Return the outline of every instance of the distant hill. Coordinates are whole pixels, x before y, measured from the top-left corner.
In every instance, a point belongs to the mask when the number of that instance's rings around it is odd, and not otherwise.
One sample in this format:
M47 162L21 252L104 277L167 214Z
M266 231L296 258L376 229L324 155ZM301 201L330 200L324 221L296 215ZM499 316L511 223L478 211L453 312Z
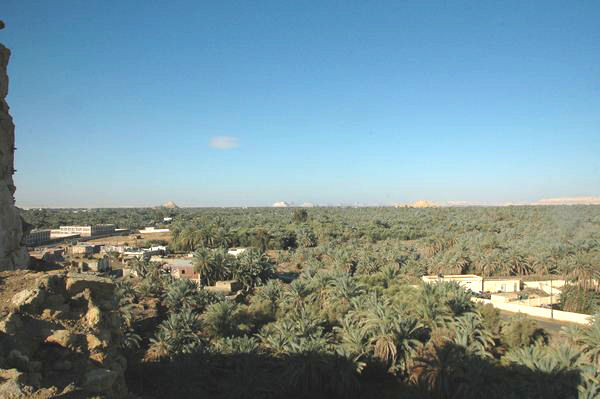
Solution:
M399 208L435 208L439 207L439 205L433 202L426 200L418 200L411 204L395 204L394 207Z
M565 197L545 199L541 199L540 201L533 203L533 205L600 205L600 197L588 196L584 196L580 197Z
M175 209L179 208L173 201L169 201L162 205L163 208L171 209Z

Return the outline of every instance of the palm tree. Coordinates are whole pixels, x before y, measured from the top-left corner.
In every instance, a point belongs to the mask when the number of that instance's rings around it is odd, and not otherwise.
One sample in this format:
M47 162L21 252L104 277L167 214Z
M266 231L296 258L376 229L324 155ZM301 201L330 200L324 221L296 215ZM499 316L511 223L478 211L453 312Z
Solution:
M281 284L275 279L269 280L263 285L256 290L254 294L251 298L251 300L256 301L263 301L268 303L275 309L283 294L283 290Z
M268 230L267 230L263 228L258 228L260 229L255 230L254 236L257 243L258 243L258 247L261 253L265 253L268 250L270 241L271 241L272 237Z
M594 283L595 267L594 257L589 252L582 250L577 250L570 258L571 264L569 276L575 282L584 290L586 290L598 285Z
M198 292L199 287L192 281L185 279L175 279L168 287L165 295L164 302L168 309L173 312L183 308L194 311L200 306Z
M303 305L309 298L312 292L312 291L306 282L301 279L297 279L290 283L287 287L283 294L283 300L284 304L292 309L297 308Z
M202 317L204 328L207 334L208 334L212 337L230 337L237 334L237 318L239 311L238 305L234 302L226 300L208 306Z
M201 284L206 285L211 285L211 282L214 281L215 274L215 270L213 268L212 258L212 254L209 249L204 248L200 248L194 252L193 259L194 270L199 276L199 280Z
M186 225L174 238L175 246L179 249L183 251L193 251L198 248L201 243L201 239L200 232L197 228L191 225Z
M417 358L411 372L413 381L418 383L431 393L431 396L438 399L452 399L461 397L469 377L466 372L465 352L463 348L453 344L447 343L443 345L434 345L423 355Z
M266 255L253 248L244 252L236 259L229 257L228 268L231 273L232 277L241 283L245 291L249 291L255 287L265 284L268 280L272 278L274 274L274 266Z
M388 264L381 269L381 273L383 278L384 284L384 288L388 288L390 286L396 281L400 279L402 274L400 268L397 264Z
M217 341L215 345L219 352L221 353L230 354L249 353L255 354L260 352L261 348L258 339L254 337L244 336L239 337L226 337L221 339Z
M153 357L158 359L166 357L171 357L182 354L190 354L198 351L202 349L203 343L199 333L200 329L200 321L197 315L188 309L181 310L183 311L170 313L168 318L162 322L159 326L155 337L150 340L151 344L149 352L153 354Z
M455 319L453 323L453 329L455 334L452 340L455 344L459 345L465 348L468 352L483 358L493 358L491 350L495 343L493 334L485 327L482 317L478 313L468 312Z
M353 298L359 296L365 291L365 287L356 281L356 279L349 275L345 274L341 274L332 278L329 283L329 288L327 291L327 298L336 306L348 306Z
M130 261L129 265L131 269L137 276L141 278L145 278L147 275L149 271L149 265L147 261L138 259L137 258Z
M530 274L531 270L531 266L530 266L527 258L514 250L511 250L507 255L505 259L505 269L512 275L525 275Z
M417 338L417 334L421 326L416 320L407 318L400 318L398 312L387 299L383 299L367 312L367 316L362 325L369 335L369 342L371 346L375 357L388 367L391 372L395 371L397 366L397 360L401 360L401 365L406 370L408 366L408 360L414 351L419 345Z
M296 241L300 247L305 248L313 247L317 245L317 240L316 236L313 231L310 227L306 225L302 225L297 229L296 234Z
M288 319L268 326L261 331L257 336L260 341L261 341L262 345L275 355L280 355L289 351L291 347L291 340L294 335L294 333L292 324Z
M364 360L368 353L368 337L366 329L361 326L360 322L350 315L348 315L342 319L339 327L334 327L334 331L340 339L340 343L337 348L338 352L344 356L351 359L356 364L356 368L358 372L362 371L367 364Z
M477 272L481 275L482 279L482 283L481 292L485 292L485 278L491 276L497 271L498 261L495 253L486 255L481 253L476 263L476 268Z
M562 334L571 340L571 342L578 346L583 354L591 364L595 365L600 370L600 313L592 318L592 322L589 326L583 327L574 327L564 328L561 332Z
M236 261L236 258L228 253L227 249L223 248L218 248L212 252L212 267L215 272L214 280L221 280L231 278L231 271L232 267Z

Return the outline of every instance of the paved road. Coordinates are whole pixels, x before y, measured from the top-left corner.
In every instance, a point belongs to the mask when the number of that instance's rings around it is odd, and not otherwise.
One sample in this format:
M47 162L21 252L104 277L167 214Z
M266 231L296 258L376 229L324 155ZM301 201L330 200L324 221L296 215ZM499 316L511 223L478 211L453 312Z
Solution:
M560 321L537 317L529 315L524 315L527 317L536 321L538 326L542 328L552 335L557 335L560 331L563 326L573 325L577 326L578 324ZM516 315L516 313L508 312L501 309L500 314L502 319L508 319Z

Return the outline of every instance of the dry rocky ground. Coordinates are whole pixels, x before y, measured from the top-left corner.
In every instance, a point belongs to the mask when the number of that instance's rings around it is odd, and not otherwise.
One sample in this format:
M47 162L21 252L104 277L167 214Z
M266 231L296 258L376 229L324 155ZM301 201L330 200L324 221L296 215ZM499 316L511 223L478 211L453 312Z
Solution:
M96 397L119 398L128 396L124 375L126 360L119 348L122 337L120 316L114 293L115 285L110 279L87 274L69 273L61 270L48 272L17 271L13 272L0 272L0 398L48 398L52 397L67 398L81 398Z

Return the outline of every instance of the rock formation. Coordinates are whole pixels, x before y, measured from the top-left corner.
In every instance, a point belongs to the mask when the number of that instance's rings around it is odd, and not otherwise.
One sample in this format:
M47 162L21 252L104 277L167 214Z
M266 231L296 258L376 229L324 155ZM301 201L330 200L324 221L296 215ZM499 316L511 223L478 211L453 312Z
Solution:
M13 121L9 113L9 107L5 100L8 93L8 81L7 68L10 56L10 50L0 44L0 270L13 270L27 267L29 258L26 248L21 244L25 233L26 227L15 206L14 193L16 189L13 181L15 141ZM4 25L0 20L0 30Z
M122 320L115 293L115 285L111 279L92 275L59 271L36 273L29 271L0 272L2 283L0 294L0 397L32 397L36 398L71 397L95 397L122 398L128 396L124 375L127 362L121 351L122 333Z
M172 209L176 209L180 208L172 201L169 201L161 206L163 207L161 208Z
M394 204L394 207L399 208L437 208L440 206L439 205L430 201L426 200L418 200L411 204Z

